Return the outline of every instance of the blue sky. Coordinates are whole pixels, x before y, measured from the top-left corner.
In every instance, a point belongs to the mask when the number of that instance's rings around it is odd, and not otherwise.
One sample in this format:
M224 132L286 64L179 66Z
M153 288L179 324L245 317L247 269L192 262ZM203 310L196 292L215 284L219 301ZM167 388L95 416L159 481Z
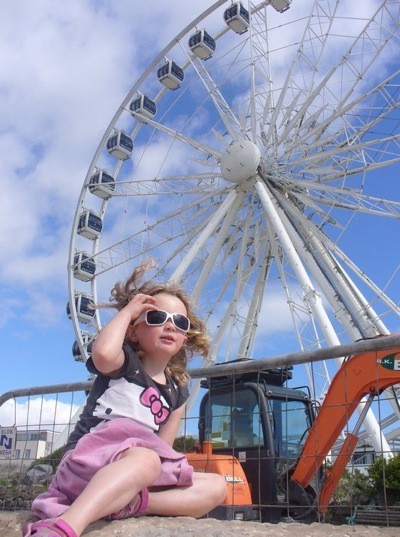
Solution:
M1 198L1 293L0 322L3 371L0 380L0 392L17 387L85 379L84 367L73 362L71 351L74 336L71 324L65 313L67 298L67 259L72 220L81 186L91 159L105 128L134 81L144 69L147 63L175 34L184 22L191 20L191 9L186 2L175 2L173 8L160 1L149 3L125 1L111 2L90 2L70 1L67 10L57 2L41 0L34 4L28 1L19 4L3 3L0 8L2 80L0 84L2 125L0 132L2 180L4 194ZM208 1L199 1L198 10L208 5Z
M54 0L25 1L16 3L5 2L0 5L0 73L0 144L2 157L0 163L3 191L0 200L0 256L1 270L0 293L0 326L2 369L0 380L0 394L15 388L84 380L87 376L83 365L73 361L71 350L75 335L65 312L67 297L67 260L72 221L81 186L94 152L109 121L133 84L156 54L197 14L210 5L210 0L164 2L160 0L141 2L136 0L88 1L69 0L67 8ZM397 221L375 223L368 217L350 227L344 243L356 261L383 287L398 264L399 233ZM375 172L375 195L400 201L399 172L399 167ZM398 302L399 278L397 274L390 288L391 297ZM279 345L274 345L273 354L279 353Z

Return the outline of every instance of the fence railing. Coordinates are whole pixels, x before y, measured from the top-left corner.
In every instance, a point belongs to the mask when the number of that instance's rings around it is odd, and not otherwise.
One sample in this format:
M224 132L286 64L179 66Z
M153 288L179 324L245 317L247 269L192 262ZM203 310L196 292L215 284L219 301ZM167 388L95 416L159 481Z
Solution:
M366 352L376 352L400 347L400 335L382 338L305 353L294 353L269 359L244 361L190 370L193 379L203 379L203 402L194 406L184 421L181 445L185 451L194 450L194 444L205 442L212 446L213 452L232 462L232 455L240 462L252 492L251 508L242 512L233 491L232 504L214 514L219 517L248 518L264 521L278 521L284 516L301 520L311 510L318 511L317 519L321 519L317 498L311 501L311 507L301 506L294 509L290 493L290 473L296 465L313 419L309 413L315 407L306 389L296 389L296 369L291 380L291 366ZM92 381L11 390L0 396L0 510L29 509L31 498L46 488L60 458L60 452L77 420ZM399 456L400 421L394 410L399 398L394 390L382 396L378 392L371 407L391 449L390 458L383 448L379 453L370 445L367 432L360 430L360 440L349 460L346 471L323 518L344 523L347 519L357 522L356 511L362 521L362 511L374 508L382 512L397 512L400 505L400 491L392 491L386 480L391 458ZM326 456L324 464L328 469L339 455L339 449L355 424L349 419L333 448ZM317 495L324 482L321 469L314 477L313 485ZM191 463L201 469L202 453L190 455ZM226 481L237 487L237 478L233 466ZM267 490L266 482L274 485ZM386 525L390 525L390 519L386 517ZM374 469L374 475L369 473L370 468Z

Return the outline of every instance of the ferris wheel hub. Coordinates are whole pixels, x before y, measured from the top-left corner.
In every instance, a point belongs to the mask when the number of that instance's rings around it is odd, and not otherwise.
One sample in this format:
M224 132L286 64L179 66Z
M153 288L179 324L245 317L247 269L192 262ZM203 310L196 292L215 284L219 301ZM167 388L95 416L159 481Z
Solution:
M248 140L240 140L232 143L227 147L222 157L220 166L222 175L226 181L234 183L239 183L255 175L260 162L261 156L259 149L254 143Z

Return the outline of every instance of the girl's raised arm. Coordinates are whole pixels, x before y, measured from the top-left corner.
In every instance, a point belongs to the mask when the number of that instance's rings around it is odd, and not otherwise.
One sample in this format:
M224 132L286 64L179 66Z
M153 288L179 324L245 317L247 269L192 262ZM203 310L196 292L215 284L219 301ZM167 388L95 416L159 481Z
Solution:
M95 366L98 371L107 375L116 372L123 366L124 360L124 355L122 348L124 342L130 325L145 311L149 309L157 309L154 305L154 297L143 294L138 294L133 297L131 301L114 316L104 327L99 333L93 344L92 357Z

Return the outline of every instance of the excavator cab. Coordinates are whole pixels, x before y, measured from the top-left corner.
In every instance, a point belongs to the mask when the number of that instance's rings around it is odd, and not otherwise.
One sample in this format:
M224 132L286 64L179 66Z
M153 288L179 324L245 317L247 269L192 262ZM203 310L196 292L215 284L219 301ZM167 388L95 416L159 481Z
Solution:
M251 507L243 508L233 494L232 499L233 505L218 508L218 513L211 514L220 518L242 518L276 522L287 516L286 485L289 470L296 462L301 452L303 444L314 419L314 410L307 390L286 388L285 384L291 377L291 370L287 368L277 368L267 371L215 378L202 381L202 386L209 389L200 403L199 434L200 446L205 445L211 446L213 456L222 456L231 457L239 461L246 477L251 497ZM232 480L236 479L227 462L227 470L225 474Z
M203 381L203 387L209 388L200 405L198 454L188 454L188 459L197 471L221 473L227 481L227 499L211 516L222 519L239 518L245 520L255 519L273 523L288 517L303 522L312 522L325 513L358 441L359 428L372 401L389 387L400 384L400 348L385 347L381 350L364 352L346 357L333 379L316 416L308 393L302 389L288 388L285 382L291 378L291 369L282 367L254 373L233 374ZM364 396L368 398L352 432L347 432L341 448L331 467L323 469L324 461Z

